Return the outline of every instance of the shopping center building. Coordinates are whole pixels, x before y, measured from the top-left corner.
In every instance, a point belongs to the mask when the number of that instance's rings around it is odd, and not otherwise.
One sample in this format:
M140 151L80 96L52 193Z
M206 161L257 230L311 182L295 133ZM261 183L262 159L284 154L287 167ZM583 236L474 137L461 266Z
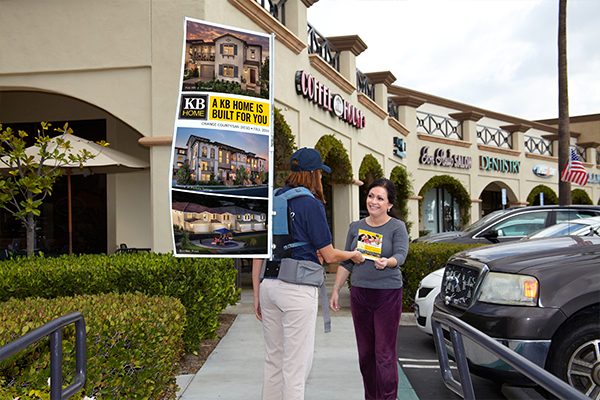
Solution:
M81 252L113 252L122 243L159 252L172 252L172 225L169 192L172 142L184 48L183 19L187 17L259 32L274 33L274 102L293 132L296 146L335 149L323 156L334 172L349 169L352 178L327 185L327 208L336 247L344 246L348 224L361 216L361 193L372 179L382 174L388 178L400 169L407 171L414 190L408 201L410 236L417 237L420 231L435 232L456 229L495 209L539 202L539 186L543 184L546 201L558 192L558 120L531 121L401 87L402 78L386 70L385 54L380 54L382 71L358 71L355 62L369 45L357 36L323 37L307 18L307 11L317 0L289 0L271 10L265 1L243 0L182 2L141 0L91 2L39 1L3 2L0 17L1 56L0 61L0 122L4 125L34 133L41 121L68 122L76 135L93 140L106 140L113 148L150 163L148 170L73 177L75 249ZM572 189L582 189L596 205L600 200L600 114L571 117L571 146L578 152L589 175L587 186L572 185ZM59 186L42 211L38 235L46 246L64 245L64 207ZM0 221L2 247L20 235L20 226L6 212ZM349 165L340 164L338 155L346 153Z

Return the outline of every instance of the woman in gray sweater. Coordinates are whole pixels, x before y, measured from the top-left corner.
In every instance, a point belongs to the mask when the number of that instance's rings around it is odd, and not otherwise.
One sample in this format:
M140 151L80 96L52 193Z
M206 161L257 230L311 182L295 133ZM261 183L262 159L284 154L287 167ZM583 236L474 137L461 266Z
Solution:
M365 256L365 262L355 264L351 261L340 262L329 307L334 311L339 311L339 291L351 272L351 307L359 356L359 363L364 385L365 399L382 400L393 400L397 398L398 377L396 352L398 329L402 308L402 282L401 267L405 260L409 244L409 238L404 222L398 219L393 206L396 199L396 190L392 181L385 179L378 179L370 185L366 204L370 216L350 224L345 250L359 249Z

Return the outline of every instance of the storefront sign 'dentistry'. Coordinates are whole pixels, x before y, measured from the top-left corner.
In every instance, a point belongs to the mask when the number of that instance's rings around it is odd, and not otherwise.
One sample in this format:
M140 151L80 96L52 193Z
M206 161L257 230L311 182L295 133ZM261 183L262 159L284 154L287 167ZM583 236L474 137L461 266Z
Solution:
M305 71L297 71L295 77L295 85L297 94L301 95L324 109L329 111L334 115L352 125L360 129L365 128L365 118L362 111L346 101L338 94L333 94L329 88Z
M452 155L450 149L445 150L441 148L436 149L433 155L429 155L429 146L425 146L421 148L420 153L419 161L421 164L460 168L466 169L470 169L472 165L472 160L470 156Z
M481 155L480 158L480 169L485 170L496 171L510 173L520 173L520 161L511 160L485 156Z

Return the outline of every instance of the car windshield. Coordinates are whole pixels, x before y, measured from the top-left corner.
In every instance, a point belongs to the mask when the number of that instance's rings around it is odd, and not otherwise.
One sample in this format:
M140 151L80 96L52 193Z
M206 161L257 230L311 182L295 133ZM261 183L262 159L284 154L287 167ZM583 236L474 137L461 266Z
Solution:
M491 221L497 218L508 211L509 210L497 210L485 216L471 225L464 229L464 232L467 233L471 232L477 229L481 226L485 224L489 221Z

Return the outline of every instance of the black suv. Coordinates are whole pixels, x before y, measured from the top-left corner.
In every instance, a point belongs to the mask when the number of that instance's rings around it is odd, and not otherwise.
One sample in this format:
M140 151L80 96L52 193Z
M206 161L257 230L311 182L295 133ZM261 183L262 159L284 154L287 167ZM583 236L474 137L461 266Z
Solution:
M492 212L468 227L463 231L453 231L427 235L413 240L415 242L481 243L481 244L500 243L518 240L534 232L561 222L587 217L600 216L600 206L587 206L579 205L561 206L556 205L552 206L540 206L514 207Z
M493 338L569 383L577 389L595 398L600 392L600 237L560 236L479 247L452 255L446 265L440 294L435 299L435 310L453 315ZM471 369L474 374L512 385L531 385L530 381L502 361L469 340L465 338L465 349Z

